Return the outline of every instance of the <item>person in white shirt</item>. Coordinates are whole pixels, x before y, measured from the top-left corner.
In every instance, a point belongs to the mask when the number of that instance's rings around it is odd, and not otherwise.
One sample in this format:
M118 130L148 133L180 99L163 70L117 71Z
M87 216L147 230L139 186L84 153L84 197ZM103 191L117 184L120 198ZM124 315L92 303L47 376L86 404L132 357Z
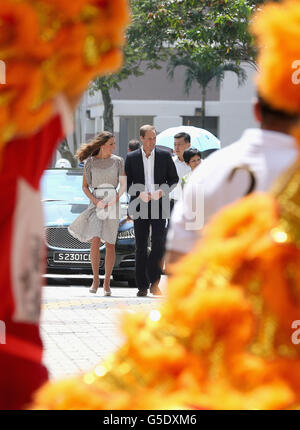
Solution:
M183 154L185 150L190 148L191 144L190 143L191 139L189 134L184 132L179 132L174 137L174 149L176 154L173 158L174 163L176 167L177 173L179 178L179 182L175 188L170 194L170 212L172 212L175 202L180 199L182 195L182 190L181 183L184 176L191 172L191 168L186 163L183 158Z
M274 109L259 96L254 106L254 115L261 124L260 129L246 129L238 141L214 153L192 173L185 188L183 198L177 202L172 213L170 227L168 232L166 248L166 265L173 263L186 254L190 252L200 237L202 228L213 215L222 207L233 202L252 191L267 191L276 178L288 168L296 160L298 152L296 141L290 134L292 129L299 121L299 113L291 114Z
M175 166L170 153L155 147L156 141L156 133L155 128L151 125L145 125L140 128L140 139L142 143L142 147L135 151L127 153L125 164L125 170L127 177L127 188L130 195L130 202L128 210L130 216L134 221L134 225L136 249L136 280L138 291L137 295L140 297L147 296L149 287L152 295L162 295L158 285L162 273L161 264L165 249L165 230L166 220L169 216L169 190L175 187L178 182L178 177ZM148 244L151 227L151 251L148 256Z

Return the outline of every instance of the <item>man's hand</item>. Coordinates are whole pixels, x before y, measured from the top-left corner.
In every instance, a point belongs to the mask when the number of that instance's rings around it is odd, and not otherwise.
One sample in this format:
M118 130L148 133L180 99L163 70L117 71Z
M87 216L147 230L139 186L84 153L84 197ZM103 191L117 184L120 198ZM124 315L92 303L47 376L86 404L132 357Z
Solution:
M159 189L157 190L151 194L151 198L154 200L159 200L164 194L163 190Z
M151 199L151 194L148 192L142 192L139 194L139 198L146 203L148 203Z

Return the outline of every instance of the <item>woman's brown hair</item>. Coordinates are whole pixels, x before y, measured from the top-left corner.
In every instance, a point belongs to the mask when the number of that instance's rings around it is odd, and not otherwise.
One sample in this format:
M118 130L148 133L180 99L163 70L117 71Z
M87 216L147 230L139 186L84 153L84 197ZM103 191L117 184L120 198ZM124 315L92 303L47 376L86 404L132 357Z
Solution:
M110 138L114 137L112 133L105 131L103 131L98 134L90 141L86 143L81 145L81 146L77 151L75 155L76 158L81 162L88 158L90 156L95 156L99 153L101 146L103 146Z

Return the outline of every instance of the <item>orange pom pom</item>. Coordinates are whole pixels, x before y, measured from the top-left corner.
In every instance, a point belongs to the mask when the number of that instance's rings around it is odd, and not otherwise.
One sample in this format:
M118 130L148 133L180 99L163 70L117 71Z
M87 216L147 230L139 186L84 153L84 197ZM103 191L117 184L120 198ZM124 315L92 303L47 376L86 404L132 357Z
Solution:
M277 4L268 3L254 18L252 26L252 31L257 38L259 49L258 66L259 64L259 73L257 82L260 94L276 108L284 110L292 113L300 110L300 52L299 48L300 44L300 4L298 0L287 0Z
M97 76L116 71L122 64L122 48L125 28L130 19L127 0L35 0L21 0L17 2L12 0L2 0L0 4L0 58L6 65L7 84L0 86L0 148L14 136L33 133L45 123L52 114L52 99L60 93L64 93L71 100L78 98L92 79Z

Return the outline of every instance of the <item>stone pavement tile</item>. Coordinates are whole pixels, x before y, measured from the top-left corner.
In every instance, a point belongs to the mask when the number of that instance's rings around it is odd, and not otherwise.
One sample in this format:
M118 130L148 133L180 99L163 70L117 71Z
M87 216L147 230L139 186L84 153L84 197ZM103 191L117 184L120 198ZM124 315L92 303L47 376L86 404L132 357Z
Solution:
M158 307L162 299L152 297L140 298L136 297L136 290L127 288L112 288L113 296L106 298L99 294L92 298L86 287L75 287L44 287L41 321L41 334L44 344L44 361L52 379L72 376L81 371L88 371L100 361L104 360L124 342L124 337L120 328L120 315L125 311L133 312L140 311L149 311Z

